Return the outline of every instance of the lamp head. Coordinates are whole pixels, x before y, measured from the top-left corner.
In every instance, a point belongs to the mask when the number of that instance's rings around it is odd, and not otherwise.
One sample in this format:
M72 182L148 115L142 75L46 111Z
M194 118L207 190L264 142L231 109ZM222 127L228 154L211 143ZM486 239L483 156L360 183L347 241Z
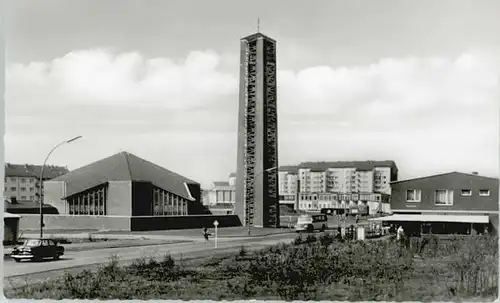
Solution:
M66 141L66 143L70 143L81 138L82 138L82 136L79 136L75 137Z

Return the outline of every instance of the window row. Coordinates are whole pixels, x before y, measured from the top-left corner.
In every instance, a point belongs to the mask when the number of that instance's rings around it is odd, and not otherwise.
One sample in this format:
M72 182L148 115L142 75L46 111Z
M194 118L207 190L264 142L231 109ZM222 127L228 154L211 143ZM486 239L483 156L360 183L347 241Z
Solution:
M23 192L27 192L27 191L31 192L35 192L35 188L31 188L21 187L20 186L19 191ZM16 187L5 187L4 190L6 191L10 190L11 191L17 191L18 188Z
M229 190L216 190L216 199L217 203L230 202L234 202L235 200L235 191Z
M20 183L35 183L37 179L35 178L19 178L19 179ZM10 183L11 182L17 182L17 180L18 178L14 177L12 177L8 178L10 179L4 178L4 182L7 183L9 179Z
M107 187L102 186L76 195L68 198L67 201L70 215L107 215Z
M153 215L158 216L171 216L188 215L188 200L173 194L160 188L154 187L153 190Z
M338 194L330 195L325 195L319 194L321 195L301 195L299 200L308 201L314 201L318 200L323 201L381 201L381 194L352 194L336 195ZM384 199L384 201L386 200L388 199Z
M435 190L434 195L434 201L436 205L453 205L453 190ZM411 189L406 191L406 202L421 202L421 190L415 189ZM477 192L479 196L490 196L490 190L486 189L481 189ZM472 189L463 189L460 191L462 196L472 196Z

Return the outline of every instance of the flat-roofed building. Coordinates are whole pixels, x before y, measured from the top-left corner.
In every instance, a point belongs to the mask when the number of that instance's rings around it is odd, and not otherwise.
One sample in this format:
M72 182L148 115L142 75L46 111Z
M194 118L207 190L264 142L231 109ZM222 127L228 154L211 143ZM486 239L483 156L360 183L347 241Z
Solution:
M498 202L499 182L498 178L481 176L476 173L471 174L456 172L448 173L392 182L391 209L393 216L376 219L406 226L405 230L410 230L415 233L423 232L442 233L482 233L486 227L498 232Z

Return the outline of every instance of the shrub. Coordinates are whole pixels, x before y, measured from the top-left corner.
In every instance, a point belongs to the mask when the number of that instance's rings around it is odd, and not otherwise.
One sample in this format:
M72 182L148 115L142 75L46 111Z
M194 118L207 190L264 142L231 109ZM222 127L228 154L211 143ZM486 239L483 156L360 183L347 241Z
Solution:
M240 257L245 257L247 255L247 251L245 247L245 246L242 245L240 248L238 255Z
M128 271L133 275L141 277L149 281L153 281L157 280L162 281L166 281L175 279L179 277L180 273L175 265L175 261L173 259L170 255L165 255L161 262L155 261L157 260L153 258L145 259L143 258L135 260L133 264L128 267Z
M317 241L317 240L316 236L310 234L306 237L305 242L306 243L313 243Z
M304 243L304 241L301 235L300 234L294 239L293 244L295 245L299 245L303 243Z
M142 258L135 261L131 266L119 267L117 257L112 257L110 262L95 272L84 271L76 275L67 274L61 279L16 291L18 296L42 298L109 299L205 299L209 298L214 300L260 298L291 300L398 300L427 301L444 299L448 301L479 296L494 296L498 287L498 238L490 236L438 238L434 236L420 239L411 239L409 249L397 242L381 241L350 241L343 243L336 241L327 232L316 239L303 241L300 235L294 242L302 245L279 244L254 252L248 252L243 246L238 253L215 259L192 271L176 264L171 256L167 255L160 261ZM424 258L413 259L414 252L420 252Z
M333 235L327 232L325 232L320 236L319 240L322 246L328 246L334 242L335 238Z

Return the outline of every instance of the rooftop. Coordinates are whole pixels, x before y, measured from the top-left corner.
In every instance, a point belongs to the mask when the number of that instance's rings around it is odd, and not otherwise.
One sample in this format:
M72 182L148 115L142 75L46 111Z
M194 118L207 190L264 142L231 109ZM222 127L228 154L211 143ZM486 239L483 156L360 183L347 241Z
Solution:
M34 177L38 178L40 177L42 165L20 164L5 163L5 177ZM49 165L45 165L44 170L44 179L51 179L59 176L69 172L68 168L66 167Z
M256 40L260 38L274 42L276 42L277 41L259 32L252 34L248 36L241 38L241 40L245 40L249 41Z
M154 185L186 199L191 199L191 194L185 184L200 184L194 181L127 152L122 152L84 166L56 178L50 181L62 181L66 182L66 195L70 196L107 182L110 181L143 181L150 182Z
M370 171L377 167L389 167L397 169L396 163L392 160L376 161L370 160L365 161L344 161L322 162L303 162L296 166L280 166L279 171L286 171L290 172L297 173L299 168L309 168L313 171L323 171L329 168L354 168L360 171Z
M473 177L477 178L494 180L498 181L500 179L490 177L482 176L477 174L473 174L465 173L454 171L455 172L451 172L445 173L432 175L414 178L403 180L401 180L390 182L390 184L395 184L399 183L412 181L426 179L438 177L443 176L451 175L464 176Z

